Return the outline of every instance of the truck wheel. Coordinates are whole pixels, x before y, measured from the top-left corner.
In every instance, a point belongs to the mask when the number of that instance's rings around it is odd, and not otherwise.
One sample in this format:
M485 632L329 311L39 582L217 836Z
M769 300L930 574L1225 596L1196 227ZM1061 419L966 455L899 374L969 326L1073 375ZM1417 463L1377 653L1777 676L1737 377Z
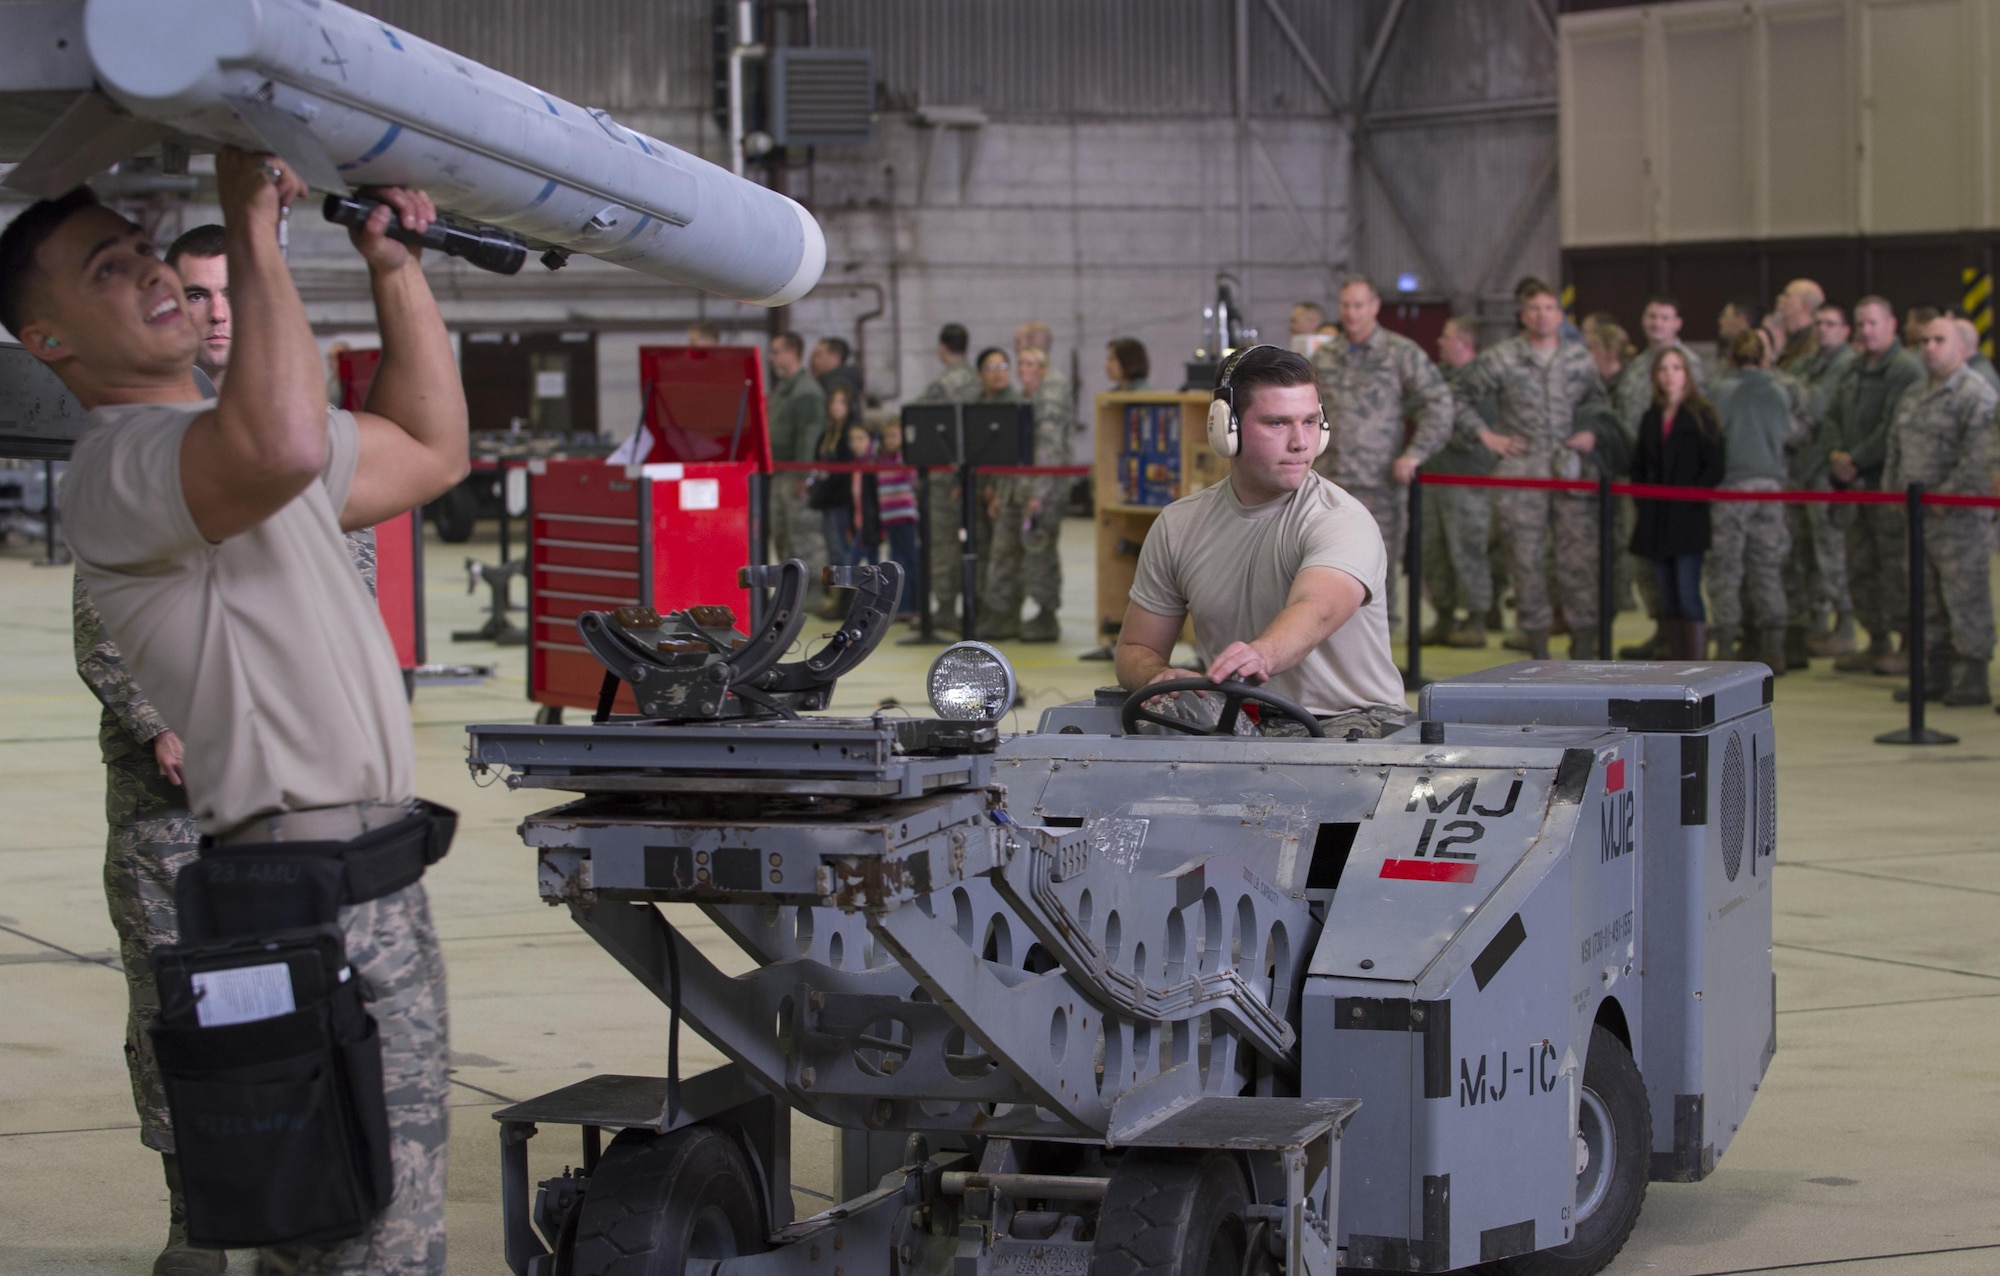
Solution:
M477 494L464 482L439 496L429 507L435 528L441 540L448 543L462 543L470 539L475 527L478 508Z
M1191 1154L1142 1149L1128 1152L1113 1174L1100 1211L1089 1276L1240 1276L1248 1248L1248 1233L1242 1216L1249 1203L1241 1173L1232 1158L1217 1152Z
M561 1269L573 1276L682 1276L689 1260L719 1259L760 1252L767 1246L760 1193L741 1152L731 1138L711 1126L693 1125L662 1135L643 1129L625 1129L605 1149L576 1213L573 1247Z
M1651 1130L1649 1107L1643 1080L1626 1046L1601 1024L1593 1028L1579 1101L1578 1169L1572 1239L1568 1244L1509 1259L1507 1269L1516 1276L1590 1276L1606 1267L1624 1245L1639 1217L1647 1188Z

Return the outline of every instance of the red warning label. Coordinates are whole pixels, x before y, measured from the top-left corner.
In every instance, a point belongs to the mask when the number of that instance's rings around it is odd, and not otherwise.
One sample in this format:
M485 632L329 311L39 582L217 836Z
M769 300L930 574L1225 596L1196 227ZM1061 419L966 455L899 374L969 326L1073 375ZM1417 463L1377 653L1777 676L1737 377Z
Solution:
M1478 864L1471 862L1422 859L1386 859L1379 872L1379 878L1440 882L1469 883L1475 880Z
M1625 760L1621 758L1611 762L1606 766L1605 773L1606 778L1605 789L1606 793L1617 793L1625 789Z

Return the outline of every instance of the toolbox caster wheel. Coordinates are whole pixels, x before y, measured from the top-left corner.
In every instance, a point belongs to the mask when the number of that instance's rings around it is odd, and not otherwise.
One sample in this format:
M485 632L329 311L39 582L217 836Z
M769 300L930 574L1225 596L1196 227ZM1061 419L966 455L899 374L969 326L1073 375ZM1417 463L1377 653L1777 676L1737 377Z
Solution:
M1141 1149L1128 1152L1114 1172L1100 1211L1089 1276L1235 1276L1244 1271L1250 1238L1242 1214L1249 1204L1241 1173L1233 1159L1223 1153L1188 1154Z
M536 725L560 725L563 721L563 707L559 705L542 705L537 709L534 720Z
M1645 1084L1628 1050L1615 1035L1602 1026L1594 1026L1579 1099L1577 1199L1571 1240L1567 1244L1507 1259L1503 1270L1515 1276L1590 1276L1607 1266L1625 1244L1640 1214L1649 1180L1651 1125Z
M622 1131L604 1151L574 1216L574 1239L567 1255L558 1252L556 1270L568 1276L683 1276L688 1261L721 1259L762 1252L766 1235L759 1189L742 1154L732 1139L709 1125L693 1125L662 1135L636 1128Z

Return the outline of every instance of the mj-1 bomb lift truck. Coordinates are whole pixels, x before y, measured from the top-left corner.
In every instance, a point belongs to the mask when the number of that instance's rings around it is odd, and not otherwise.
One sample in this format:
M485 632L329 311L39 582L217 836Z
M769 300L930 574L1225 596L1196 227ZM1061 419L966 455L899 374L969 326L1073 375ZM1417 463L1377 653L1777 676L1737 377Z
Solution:
M1743 1120L1775 1049L1771 932L1776 800L1770 676L1761 664L1520 663L1428 686L1416 722L1381 739L1333 738L1300 706L1241 682L1106 692L1044 712L1034 732L999 734L1015 686L1004 656L976 642L947 648L928 675L935 718L822 715L833 683L881 641L902 585L894 565L830 570L853 594L845 620L817 652L785 662L803 626L803 566L746 568L745 585L774 594L742 630L726 608L583 614L578 634L608 670L602 711L591 724L472 726L470 764L519 786L581 794L521 825L539 855L539 888L631 973L731 1062L682 1080L670 1039L668 1078L599 1076L500 1111L507 1259L518 1276L941 1276L1436 1272L1486 1262L1520 1273L1595 1273L1634 1228L1648 1180L1695 1181L1709 1174ZM791 1209L788 1122L792 1109L844 1129L842 1203L804 1219ZM663 918L659 902L695 903L755 964L733 978ZM551 1123L583 1128L581 1166L531 1186L526 1141ZM1212 726L1159 710L1156 696L1179 687L1221 704ZM619 683L633 689L638 716L609 714Z

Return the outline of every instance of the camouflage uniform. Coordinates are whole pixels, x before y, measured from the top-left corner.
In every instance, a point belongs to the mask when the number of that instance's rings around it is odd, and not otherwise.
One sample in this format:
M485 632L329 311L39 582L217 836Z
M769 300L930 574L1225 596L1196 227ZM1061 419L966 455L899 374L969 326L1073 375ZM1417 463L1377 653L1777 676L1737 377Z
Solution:
M1422 463L1441 450L1452 437L1454 399L1435 365L1413 341L1379 326L1359 345L1340 338L1322 344L1312 357L1322 407L1333 430L1330 448L1314 462L1316 470L1345 489L1371 511L1380 529L1388 556L1387 574L1391 625L1397 623L1396 582L1401 572L1408 531L1408 491L1392 477L1392 463L1403 456ZM1414 430L1405 444L1405 420L1414 418Z
M1996 369L1989 357L1983 351L1975 350L1965 365L1997 390L2000 390L2000 369Z
M1841 617L1853 611L1847 576L1844 507L1824 504L1798 504L1787 507L1793 550L1788 560L1786 587L1795 624L1829 611ZM1809 434L1791 454L1788 479L1793 489L1830 491L1827 457L1829 431L1826 420L1836 388L1858 356L1852 347L1844 344L1831 350L1819 350L1794 373L1806 390Z
M1434 485L1423 489L1421 542L1424 584L1441 620L1448 621L1461 611L1480 622L1493 604L1493 582L1487 550L1492 526L1492 489ZM1473 438L1470 442L1455 435L1449 443L1422 466L1423 474L1490 475L1497 459ZM1440 371L1457 404L1465 394L1463 368ZM1491 395L1468 405L1490 429L1497 417Z
M983 606L990 597L990 573L994 558L994 548L1002 522L999 508L1014 485L1020 481L1018 477L974 474L974 486L977 499L974 520L974 551L976 556L975 603ZM983 617L978 621L982 638L1012 638L1018 636L1018 607L1006 617ZM982 393L975 402L981 404L1019 404L1022 400L1018 390L1010 385L997 394ZM1012 534L1018 550L1018 522Z
M1469 405L1487 394L1497 395L1499 417L1494 432L1526 439L1528 446L1520 456L1499 458L1494 473L1502 477L1579 478L1591 476L1587 460L1564 443L1578 429L1584 409L1605 397L1603 383L1587 351L1580 344L1560 343L1549 353L1536 352L1525 338L1516 336L1489 348L1464 369L1465 396L1457 410L1460 439L1472 440L1483 423ZM1556 577L1565 616L1572 634L1594 634L1597 618L1595 495L1501 489L1494 500L1503 534L1510 546L1519 624L1526 633L1546 633L1553 621L1543 561L1548 539L1553 531Z
M183 788L168 781L157 763L153 742L168 726L133 680L79 576L73 590L75 660L80 677L102 703L99 738L107 773L105 810L109 830L104 875L107 900L127 980L129 1004L125 1051L144 1146L171 1155L174 1145L163 1086L147 1030L158 1016L160 997L147 956L153 948L178 942L178 923L171 890L179 870L197 857L199 834Z
M1919 384L1901 398L1890 425L1882 484L1885 490L1896 490L1914 482L1929 492L1989 495L1989 457L1999 392L1968 365L1944 381ZM1926 629L1931 645L1948 646L1953 657L1984 667L1992 655L1995 633L1989 573L1992 512L1986 509L1932 506L1924 510L1925 579L1923 583Z
M374 527L368 527L347 533L344 538L348 554L372 598L377 595L377 536Z
M1762 628L1783 628L1789 616L1783 580L1784 561L1791 545L1782 506L1768 502L1719 501L1711 509L1711 544L1704 562L1711 627L1732 632L1740 625L1746 607ZM1739 369L1719 405L1727 462L1721 489L1740 491L1779 491L1784 485L1784 447L1793 430L1795 399L1782 374L1756 368ZM1782 654L1763 651L1764 656L1783 660Z
M772 554L779 561L797 557L808 567L805 607L815 609L825 600L822 570L829 562L821 511L810 509L806 494L806 474L794 471L777 471L771 477L767 513ZM774 462L809 462L815 459L816 446L824 430L825 396L816 379L804 369L774 384L768 410L770 445Z
M997 634L1019 627L1023 598L1034 600L1039 615L1029 620L1027 638L1039 640L1053 629L1061 598L1061 570L1057 545L1069 480L1054 476L1016 476L997 479L1001 502L989 553L981 557L986 566L981 609L983 631L990 625ZM1031 399L1035 415L1034 463L1039 466L1060 466L1069 464L1073 415L1068 377L1050 370ZM1031 518L1027 508L1032 500L1040 500L1040 510Z
M962 587L962 566L959 536L961 517L959 508L957 475L947 468L931 471L927 481L929 505L929 560L932 591L936 600L935 619L940 626L954 626ZM926 387L915 403L974 403L984 394L980 377L967 360L948 365L936 380Z
M1878 361L1862 356L1853 361L1836 385L1825 423L1826 451L1848 451L1859 474L1850 487L1859 490L1881 489L1889 423L1901 398L1926 378L1921 363L1907 350L1896 347ZM1878 649L1885 649L1891 633L1902 631L1907 613L1903 510L1892 506L1854 506L1847 527L1847 562L1849 586L1855 613Z

